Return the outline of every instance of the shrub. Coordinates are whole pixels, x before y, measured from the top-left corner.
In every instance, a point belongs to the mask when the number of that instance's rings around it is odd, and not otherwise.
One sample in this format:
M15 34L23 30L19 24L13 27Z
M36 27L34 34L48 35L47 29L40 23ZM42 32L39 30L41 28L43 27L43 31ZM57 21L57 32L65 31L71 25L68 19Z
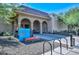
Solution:
M4 32L3 36L9 36L12 35L8 32Z

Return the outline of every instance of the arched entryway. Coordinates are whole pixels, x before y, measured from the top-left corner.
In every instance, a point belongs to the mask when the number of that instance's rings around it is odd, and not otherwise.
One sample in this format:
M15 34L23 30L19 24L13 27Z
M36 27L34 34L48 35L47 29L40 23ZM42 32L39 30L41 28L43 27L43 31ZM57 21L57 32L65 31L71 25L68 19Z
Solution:
M43 33L47 33L48 31L48 26L46 21L43 21L42 26L42 31Z
M33 23L33 33L37 34L38 33L39 35L40 31L40 22L37 20L36 19Z
M23 19L22 19L21 23L21 27L26 28L31 28L31 21L30 23L29 19L25 18Z

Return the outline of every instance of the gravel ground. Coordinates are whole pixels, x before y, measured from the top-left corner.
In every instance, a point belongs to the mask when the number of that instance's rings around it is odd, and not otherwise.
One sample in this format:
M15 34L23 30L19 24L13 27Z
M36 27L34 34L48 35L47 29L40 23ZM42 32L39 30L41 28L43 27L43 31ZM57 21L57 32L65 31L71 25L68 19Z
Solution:
M20 43L17 39L13 38L11 39L13 40L9 40L8 38L1 38L0 41L0 55L41 55L43 52L43 42L40 42L27 45ZM46 50L45 49L46 52L50 50L50 48L47 42L46 44L46 48L45 46ZM55 43L55 47L56 47L60 44L57 43ZM52 41L51 42L52 44Z

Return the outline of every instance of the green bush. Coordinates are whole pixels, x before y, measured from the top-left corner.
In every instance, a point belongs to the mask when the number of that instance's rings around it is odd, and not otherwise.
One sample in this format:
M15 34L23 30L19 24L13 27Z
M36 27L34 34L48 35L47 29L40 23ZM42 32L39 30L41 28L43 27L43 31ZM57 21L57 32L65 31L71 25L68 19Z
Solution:
M6 32L4 32L3 36L10 36L11 34L12 33Z

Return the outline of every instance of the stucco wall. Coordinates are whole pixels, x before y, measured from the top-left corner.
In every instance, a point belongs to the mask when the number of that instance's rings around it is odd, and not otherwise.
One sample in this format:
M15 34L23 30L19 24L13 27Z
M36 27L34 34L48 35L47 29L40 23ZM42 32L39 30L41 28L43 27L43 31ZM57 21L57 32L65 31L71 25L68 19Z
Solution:
M51 22L52 29L52 33L54 31L62 31L67 30L67 26L64 24L59 22L56 16L50 15L51 19L52 24Z
M55 26L54 26L55 30L57 30L57 31L64 31L64 30L67 30L67 26L64 24L59 22L58 20L56 20L54 22L55 23ZM55 27L56 27L56 28Z
M12 30L11 25L6 24L1 21L0 22L0 32L11 32Z

